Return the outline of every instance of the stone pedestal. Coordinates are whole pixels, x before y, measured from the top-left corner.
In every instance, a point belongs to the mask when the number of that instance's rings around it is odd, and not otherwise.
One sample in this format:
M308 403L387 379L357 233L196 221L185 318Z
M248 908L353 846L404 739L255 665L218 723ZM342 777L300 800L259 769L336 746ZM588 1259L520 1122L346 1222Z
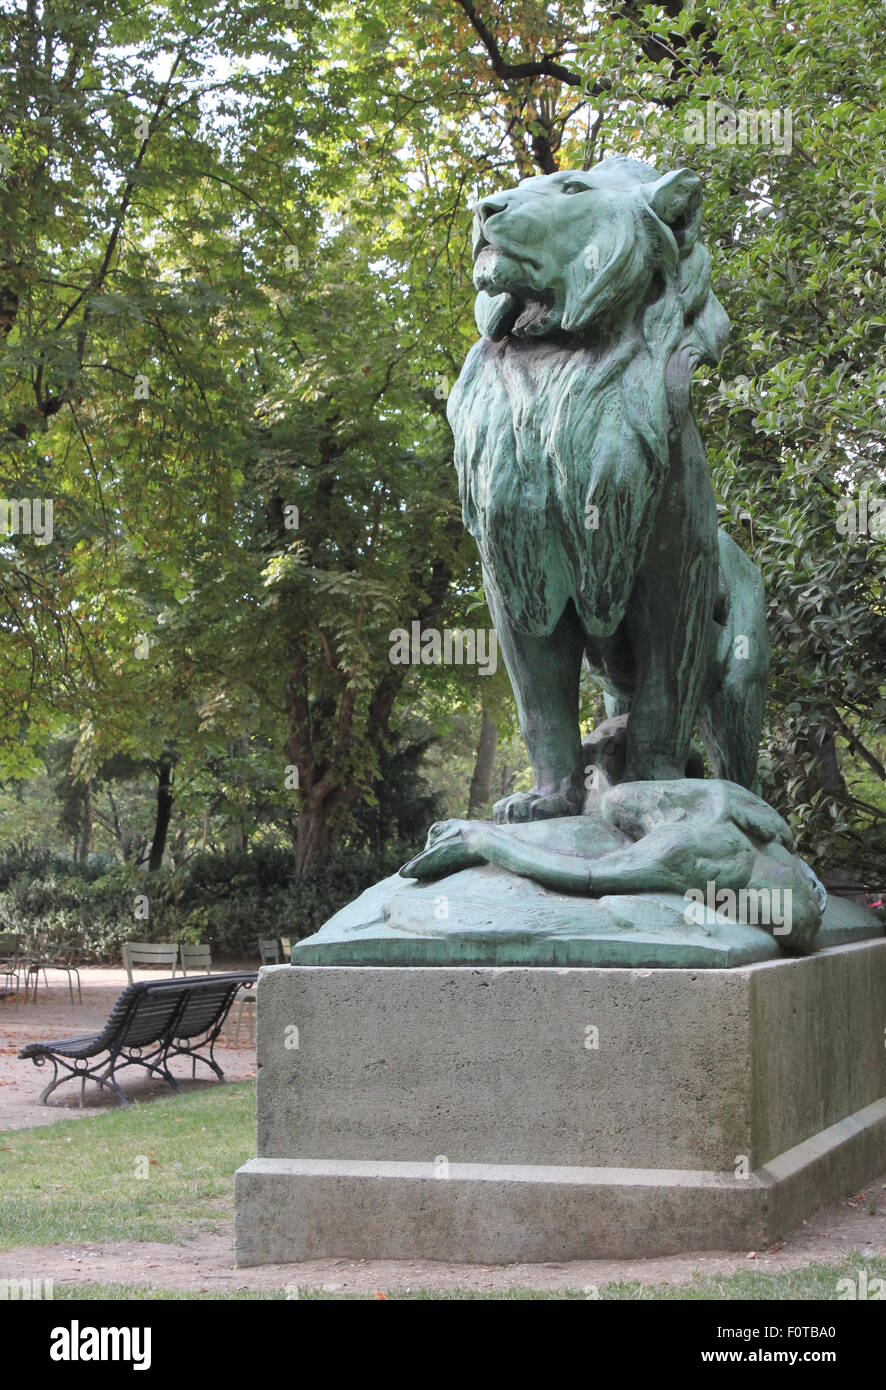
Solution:
M886 940L833 947L808 958L770 961L732 969L272 967L261 972L258 988L258 1154L236 1176L237 1260L244 1265L322 1258L422 1258L483 1263L647 1256L688 1250L766 1247L823 1204L886 1170Z

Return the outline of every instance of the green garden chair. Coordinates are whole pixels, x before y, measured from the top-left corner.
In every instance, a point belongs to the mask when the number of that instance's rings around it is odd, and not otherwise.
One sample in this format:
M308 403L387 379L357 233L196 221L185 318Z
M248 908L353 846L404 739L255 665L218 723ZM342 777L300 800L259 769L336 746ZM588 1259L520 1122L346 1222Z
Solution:
M42 941L36 946L33 956L28 960L26 986L33 977L34 989L34 1002L36 1002L40 973L42 972L45 984L48 990L49 985L47 972L51 970L66 974L71 1004L74 1004L73 982L76 978L78 997L78 1002L82 1004L82 991L79 967L80 959L80 949L76 944L47 941Z
M205 974L210 973L212 968L211 947L206 944L192 944L180 943L180 953L182 974L187 976L189 969L192 973Z
M6 979L7 992L12 981L15 982L15 991L16 1006L18 1001L18 991L20 975L24 974L27 985L27 963L23 958L21 952L21 936L14 933L0 934L0 976Z
M129 984L133 983L133 968L138 965L143 968L158 969L170 966L172 977L175 978L179 955L179 944L163 943L124 942L122 946L123 963L126 969Z

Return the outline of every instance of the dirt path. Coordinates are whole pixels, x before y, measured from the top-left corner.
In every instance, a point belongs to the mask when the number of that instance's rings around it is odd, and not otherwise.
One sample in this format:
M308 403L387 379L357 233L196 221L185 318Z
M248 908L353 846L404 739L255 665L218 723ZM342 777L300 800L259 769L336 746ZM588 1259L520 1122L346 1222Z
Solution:
M352 1261L340 1259L237 1270L233 1264L233 1228L229 1225L213 1232L195 1231L179 1246L131 1243L27 1248L0 1255L0 1278L50 1278L57 1284L112 1283L191 1292L278 1291L282 1297L297 1297L299 1290L319 1289L344 1292L370 1292L397 1289L462 1289L493 1292L528 1286L538 1290L589 1289L620 1281L636 1281L643 1284L686 1283L694 1277L726 1276L742 1269L777 1274L817 1262L838 1263L854 1252L869 1256L886 1254L886 1174L853 1198L835 1205L801 1226L781 1247L768 1252L706 1253L630 1261L605 1260L564 1264L530 1264L496 1267L415 1261ZM876 1215L869 1214L871 1200L879 1207Z
M79 1109L80 1087L74 1081L59 1088L46 1107L39 1103L39 1095L51 1078L51 1067L36 1068L32 1062L18 1059L17 1054L26 1043L61 1038L99 1031L107 1019L115 1001L128 982L124 968L89 968L81 970L82 1002L71 1002L65 975L51 972L48 990L41 979L36 1004L11 995L0 999L0 1132L37 1127L63 1120L92 1117L116 1106L113 1094L87 1083L83 1109ZM243 1080L255 1077L255 1051L248 1013L245 1009L237 1047L232 1044L237 1020L237 1005L227 1021L221 1047L216 1047L216 1057L228 1080ZM126 1092L139 1100L172 1092L162 1081L147 1079L132 1068L121 1075ZM218 1083L206 1067L198 1067L198 1080L192 1081L190 1064L178 1057L170 1068L185 1090ZM168 978L169 972L138 972L137 979Z

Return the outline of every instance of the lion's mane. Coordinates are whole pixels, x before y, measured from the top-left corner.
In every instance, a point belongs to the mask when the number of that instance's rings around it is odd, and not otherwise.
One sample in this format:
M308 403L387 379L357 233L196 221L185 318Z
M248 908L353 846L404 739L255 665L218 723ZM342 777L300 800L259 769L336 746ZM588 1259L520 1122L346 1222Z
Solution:
M700 196L677 225L667 225L635 188L659 180L659 172L637 161L617 159L596 166L613 172L627 189L618 215L606 229L605 258L593 272L579 256L566 267L568 294L561 321L537 337L538 315L522 336L518 328L497 341L480 340L470 352L448 403L465 524L478 544L488 591L519 629L549 634L572 597L588 632L607 635L622 619L672 452L688 423L690 379L700 362L716 364L729 329L727 316L711 290L711 259L698 238ZM635 312L624 312L645 278L649 288ZM481 293L477 319L482 326L484 307Z

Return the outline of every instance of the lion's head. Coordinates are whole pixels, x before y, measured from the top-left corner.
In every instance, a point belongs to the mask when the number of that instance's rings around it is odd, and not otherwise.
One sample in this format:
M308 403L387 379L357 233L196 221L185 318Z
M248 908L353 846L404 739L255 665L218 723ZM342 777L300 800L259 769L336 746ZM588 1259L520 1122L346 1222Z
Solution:
M474 245L477 322L483 338L471 350L448 400L465 524L478 541L489 595L494 586L522 630L549 633L571 598L588 632L612 634L624 613L673 455L687 427L691 378L699 362L716 363L730 324L710 288L711 261L699 239L701 182L686 168L661 175L645 164L619 157L605 160L587 172L564 172L525 180L517 187L481 200L476 210Z
M602 335L615 339L624 334L639 315L648 347L652 335L671 353L687 337L693 366L702 361L717 362L728 328L726 315L710 291L710 259L698 239L702 184L685 168L661 175L645 163L613 156L587 171L565 171L524 180L516 187L479 200L474 216L474 282L478 292L476 315L479 331L488 339L549 337L564 334L586 341Z

